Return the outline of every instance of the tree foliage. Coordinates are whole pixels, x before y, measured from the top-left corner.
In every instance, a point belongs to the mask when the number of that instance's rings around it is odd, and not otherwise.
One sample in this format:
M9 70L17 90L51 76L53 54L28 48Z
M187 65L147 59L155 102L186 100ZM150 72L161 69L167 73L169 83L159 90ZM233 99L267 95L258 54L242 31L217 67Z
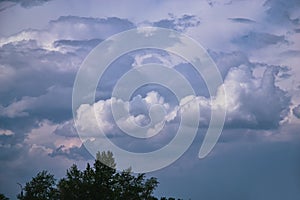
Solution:
M65 177L61 179L56 183L54 176L46 171L41 172L29 182L28 182L24 188L24 193L18 194L18 199L23 200L52 200L56 199L65 200L123 200L123 199L130 200L158 200L152 195L157 186L158 182L156 178L152 177L148 179L146 178L145 174L141 174L133 175L130 168L119 173L115 170L116 164L111 152L103 152L97 154L97 158L92 166L88 163L85 169L81 170L74 164L71 168L67 170Z
M56 181L53 175L46 171L42 171L37 174L35 178L34 176L31 181L27 183L26 184L24 188L25 194L24 196L23 191L16 197L21 200L57 200L58 198L58 191L56 187Z
M0 200L8 200L10 199L5 196L5 195L0 193Z

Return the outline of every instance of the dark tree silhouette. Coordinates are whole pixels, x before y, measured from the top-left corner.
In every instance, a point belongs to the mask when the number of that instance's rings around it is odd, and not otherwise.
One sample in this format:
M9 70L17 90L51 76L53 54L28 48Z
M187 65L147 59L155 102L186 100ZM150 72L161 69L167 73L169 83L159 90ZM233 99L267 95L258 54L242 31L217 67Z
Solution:
M97 153L97 158L92 166L88 163L85 170L81 171L75 164L66 172L66 176L56 183L54 176L45 171L38 173L36 177L33 177L31 181L27 183L23 190L25 192L18 195L18 199L23 200L82 200L141 200L159 200L152 195L158 184L157 179L153 177L146 179L145 174L141 174L133 175L130 168L121 172L117 172L115 168L116 164L112 152L103 152L101 153Z
M0 200L9 200L9 198L7 198L4 194L0 194Z
M24 190L25 193L23 195L22 192L16 197L21 200L57 200L58 198L58 191L56 187L56 180L55 180L53 175L52 175L46 171L42 171L37 174L36 177L33 177L32 180L25 185Z
M115 167L116 165L113 156L111 152L104 152L97 154L97 158L92 168L88 163L85 171L80 171L75 164L68 170L65 178L61 179L58 185L61 200L67 200L71 199L75 200L79 199L92 200L96 199L107 200L117 200L121 199L136 200L149 200L156 199L151 195L159 182L155 178L145 179L145 175L141 174L134 176L129 169L119 173L116 172Z

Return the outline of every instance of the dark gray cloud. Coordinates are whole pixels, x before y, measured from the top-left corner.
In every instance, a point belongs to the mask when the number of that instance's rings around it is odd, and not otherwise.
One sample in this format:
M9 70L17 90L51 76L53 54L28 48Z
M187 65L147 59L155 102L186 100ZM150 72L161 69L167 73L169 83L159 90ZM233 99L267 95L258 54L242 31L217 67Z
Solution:
M0 12L17 5L19 5L24 8L30 8L36 6L40 6L48 2L53 0L0 0Z
M83 54L63 53L56 51L48 51L37 46L35 41L30 40L19 43L3 45L0 49L1 54L0 56L2 69L4 73L0 80L1 84L0 89L1 94L0 99L2 106L7 106L14 101L18 101L24 96L35 97L47 93L48 88L55 86L72 87L75 74L75 70L79 67L80 63L83 58Z
M54 134L63 136L68 137L78 137L78 134L75 127L74 122L73 120L69 120L71 121L67 121L62 124L59 125L54 132Z
M292 112L293 111L294 116L300 119L300 105L299 105L294 108L293 108Z
M239 51L229 52L215 52L211 50L208 50L209 55L210 55L216 64L224 80L229 70L234 67L238 67L241 65L246 65L250 67L254 66L253 65L249 60L247 56L244 52Z
M117 18L98 19L67 16L50 22L49 26L45 29L41 30L28 29L6 38L2 38L0 50L0 143L1 173L0 188L13 199L20 188L14 187L16 181L23 182L28 181L38 170L45 169L54 170L55 174L59 174L61 169L61 177L73 162L80 160L87 160L92 157L83 146L76 146L80 142L76 131L73 126L63 127L72 117L71 102L73 84L77 70L85 57L91 49L104 39L111 35L135 27L130 21ZM54 124L60 124L53 133L45 131L40 133L40 141L32 140L32 130L41 128L46 120ZM63 146L65 145L75 140L75 146ZM19 172L8 175L6 169ZM61 148L54 146L55 141L62 144ZM3 131L10 131L12 135L5 135ZM84 31L77 27L85 27Z
M96 41L91 39L105 39L110 36L117 33L134 28L136 25L127 19L124 19L116 17L100 18L85 17L71 16L62 16L57 19L50 21L49 26L50 31L54 33L60 33L64 37L63 40L71 38L74 40L92 40L91 43Z
M12 118L27 117L31 117L39 119L46 119L50 120L54 122L60 122L67 119L71 118L71 102L72 88L56 88L54 87L49 89L49 90L46 94L36 97L32 97L24 96L21 100L11 103L8 107L3 107L0 111L2 117Z
M264 5L267 9L266 14L267 12L267 21L268 21L274 24L287 26L292 25L298 25L300 21L299 17L300 17L299 15L293 16L294 13L299 13L300 9L300 1L298 0L291 0L287 1L283 0L268 0L266 1L265 1Z
M53 51L53 50L58 51L65 53L69 53L73 52L79 48L88 48L90 51L92 47L108 37L114 34L127 30L134 28L136 26L128 20L115 17L101 18L84 17L74 16L62 16L55 20L51 20L48 25L45 29L29 29L23 30L18 33L5 38L2 38L0 44L2 46L10 44L16 45L16 43L22 43L31 41L32 48L35 46L40 48L44 50Z
M36 152L36 156L41 156L44 163L49 163L50 160L59 160L63 164L69 163L63 170L70 166L75 160L87 160L92 157L83 146L76 146L80 141L74 127L70 125L68 129L59 125L53 134L50 130L39 133L40 141L32 140L32 130L42 128L44 123L61 124L65 125L72 117L72 88L76 73L81 63L90 50L100 42L108 36L133 27L133 23L117 18L100 19L75 17L69 16L52 21L46 30L38 30L28 29L2 40L0 51L0 149L0 159L6 162L1 163L11 169L21 170L18 163L12 164L17 160L21 160L22 156L29 160L37 158L30 158L32 152ZM13 179L22 182L22 178L35 175L28 168L37 169L31 165L35 165L41 168L41 164L31 162L23 174ZM9 188L3 186L2 179L0 182L0 188L5 188L12 193L16 194L19 188L13 188L11 184L16 184L11 182ZM79 26L85 26L85 32L80 34ZM54 144L55 140L64 147L59 149ZM64 146L75 140L74 146ZM48 140L52 137L52 141Z
M25 8L29 8L34 6L38 6L42 5L47 2L52 1L50 0L1 0L0 2L1 4L7 2L12 2L18 4L23 7Z
M286 41L285 36L281 35L280 36L268 33L256 32L251 31L251 32L248 33L239 37L237 37L233 39L232 40L233 43L239 45L239 46L249 50L258 49L260 49L271 45L282 44L287 44L287 39Z
M53 152L48 155L52 157L61 156L69 159L76 160L90 160L94 158L84 146L84 145L79 146L81 147L72 147L66 150L62 149L66 146L61 145L63 146L58 147L57 149L53 150Z
M72 87L75 76L75 70L79 65L80 55L50 51L36 47L36 41L31 41L5 45L0 48L1 54L1 65L3 73L0 80L1 84L0 89L0 117L1 119L0 128L11 130L17 133L19 138L32 128L38 126L39 122L44 119L48 119L54 122L59 122L71 118L71 95Z
M229 21L230 19L230 21L239 23L250 24L255 23L255 21L250 19L244 18L228 18Z
M14 145L3 147L2 145L0 148L1 165L0 166L0 191L12 199L16 199L16 195L20 192L20 188L16 183L18 182L24 185L27 182L41 170L47 170L52 173L54 173L57 179L65 175L65 171L74 163L74 160L69 160L65 158L58 156L54 157L50 157L47 153L44 152L43 146L32 145L24 143L21 144ZM80 161L76 163L80 166L84 166L86 161L84 161L84 165L81 165Z
M198 26L200 23L200 19L197 17L193 15L184 15L180 17L176 17L172 15L171 14L169 19L165 19L155 22L153 22L153 26L154 26L171 29L179 31L183 31L188 28Z
M12 7L16 5L16 3L12 3L8 1L0 1L0 12Z
M76 47L89 47L90 49L96 46L102 41L104 40L98 39L91 39L89 40L59 40L55 41L53 45L55 46L53 47L56 47L71 46Z
M87 53L102 40L96 37L104 38L110 35L133 27L134 25L129 21L113 17L105 19L88 18L69 16L65 16L51 22L47 30L27 30L15 35L0 47L0 57L1 63L0 68L3 73L0 76L0 117L1 119L0 128L11 130L18 132L22 130L22 136L33 127L37 127L40 121L46 119L56 123L60 123L72 117L71 106L71 94L76 72ZM76 32L78 26L86 26L85 32L78 36ZM61 36L48 41L43 38L49 38L49 34ZM110 32L103 32L104 28L108 28ZM74 38L72 39L63 39L65 38ZM102 31L102 35L98 33Z
M283 51L280 55L284 57L288 57L286 58L291 57L299 57L300 55L300 50L286 50L288 51Z

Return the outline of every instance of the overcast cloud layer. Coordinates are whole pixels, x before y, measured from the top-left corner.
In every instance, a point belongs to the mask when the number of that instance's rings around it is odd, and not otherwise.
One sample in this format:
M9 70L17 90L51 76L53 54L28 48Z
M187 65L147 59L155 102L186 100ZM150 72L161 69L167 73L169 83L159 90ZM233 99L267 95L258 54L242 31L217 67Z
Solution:
M129 3L114 1L47 1L22 1L8 0L0 3L0 191L14 200L19 190L17 182L24 183L42 169L47 169L58 177L64 175L66 169L76 162L81 167L94 158L84 146L82 142L91 141L98 135L99 127L117 145L128 150L138 152L147 152L161 148L173 138L179 125L182 112L193 111L196 105L200 105L200 123L196 138L189 150L178 160L170 166L150 174L158 177L161 183L157 191L157 195L170 196L187 199L299 199L300 193L300 72L299 64L300 48L300 0L232 1L136 1ZM153 26L166 28L178 31L192 38L204 47L216 64L224 81L222 85L226 90L227 102L225 103L220 92L211 97L203 79L189 63L176 55L158 49L146 49L127 53L114 61L99 82L94 105L82 104L76 111L77 127L86 134L81 141L74 126L72 111L72 90L76 74L81 64L90 51L105 39L117 33L141 26ZM180 72L191 84L196 94L188 104L182 104L186 99L177 99L172 92L162 86L148 85L137 90L129 101L119 101L112 97L112 90L118 79L125 73L131 69L146 63L162 64ZM128 121L132 120L141 126L149 124L149 110L152 105L161 105L166 111L166 121L160 133L148 139L137 140L125 135L117 125L112 115L111 104L117 104L124 109L130 108L130 117L117 121L133 131L134 129ZM207 158L198 160L198 151L210 121L212 109L226 110L224 130L216 146ZM158 120L147 134L151 135L163 125ZM177 81L169 80L172 84L177 86ZM93 119L95 109L97 120Z

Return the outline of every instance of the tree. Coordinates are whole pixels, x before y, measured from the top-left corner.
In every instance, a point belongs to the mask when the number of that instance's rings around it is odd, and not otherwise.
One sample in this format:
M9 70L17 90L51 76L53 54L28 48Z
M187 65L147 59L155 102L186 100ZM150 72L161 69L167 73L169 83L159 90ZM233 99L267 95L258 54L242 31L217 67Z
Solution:
M83 195L85 191L83 191L82 182L82 172L78 169L76 165L74 164L67 172L66 177L60 180L58 186L60 199L64 200L65 199L72 199L76 200L83 199Z
M0 200L8 200L10 199L5 196L5 195L0 193Z
M158 183L157 179L153 177L149 179L145 179L145 174L138 174L137 176L133 176L130 169L129 169L116 174L115 179L116 179L116 183L115 187L117 199L122 199L143 200L148 200L157 199L152 196L153 190L157 187Z
M95 162L92 167L88 162L85 170L81 171L75 164L68 169L64 178L60 179L57 185L53 175L49 174L46 170L41 172L24 186L25 195L19 193L18 198L22 200L52 200L56 199L65 200L93 200L97 199L106 200L159 200L153 196L153 192L156 188L159 182L153 177L146 179L145 174L139 174L135 175L132 173L130 168L121 172L117 172L115 168L116 164L112 153L108 151L108 152L97 153Z
M67 172L66 177L59 182L58 186L60 193L60 199L65 200L73 199L76 200L83 199L87 200L91 199L112 200L126 199L131 200L149 200L155 198L151 195L158 184L158 182L156 178L145 179L145 174L139 174L136 176L132 175L130 168L119 173L117 173L115 169L116 165L112 152L103 152L101 153L97 153L93 168L88 163L85 170L81 172L74 164Z
M109 151L107 152L103 151L105 152L97 152L96 156L96 160L97 160L109 167L113 169L117 168L116 167L115 158L114 160L113 153Z
M114 186L116 181L115 178L116 168L115 170L116 165L113 156L112 152L108 151L109 152L102 152L100 155L100 152L97 153L96 158L94 165L94 177L95 184L92 188L94 189L93 193L94 192L96 199L104 199L102 200L109 199L113 199L114 197Z
M54 179L54 175L51 174L44 170L45 171L40 172L35 176L37 177L33 177L32 180L25 185L24 190L25 194L23 194L23 190L17 197L18 199L23 200L57 200L58 198L58 191L56 187L56 180Z

